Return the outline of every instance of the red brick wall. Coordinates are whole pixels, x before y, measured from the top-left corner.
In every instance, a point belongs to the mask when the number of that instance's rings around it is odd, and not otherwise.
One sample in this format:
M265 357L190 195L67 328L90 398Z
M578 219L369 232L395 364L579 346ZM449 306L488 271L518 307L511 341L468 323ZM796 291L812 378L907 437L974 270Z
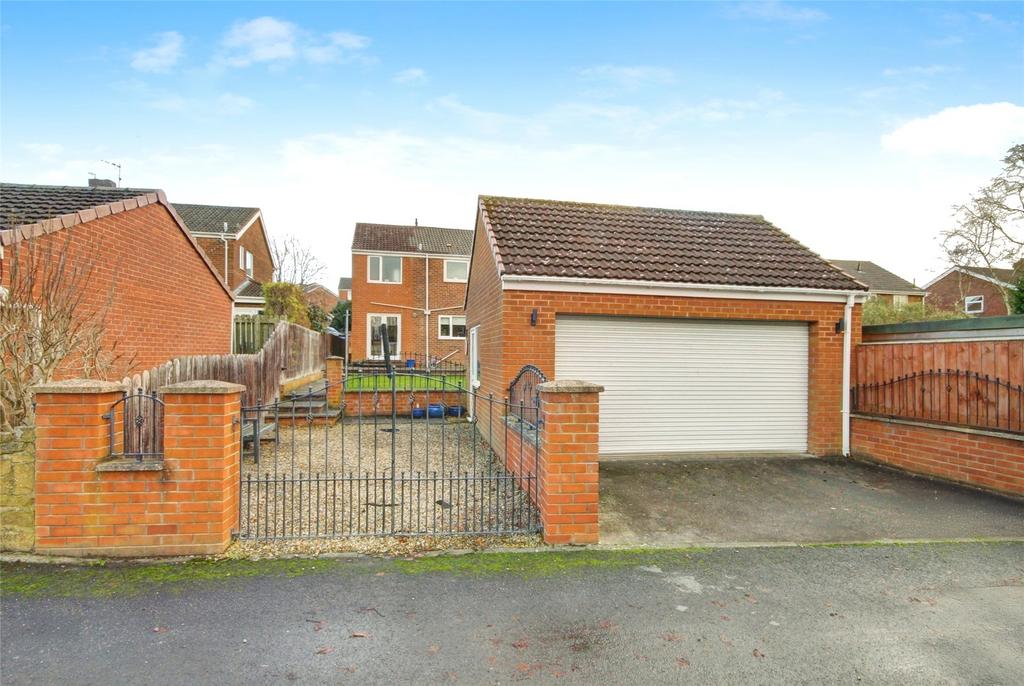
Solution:
M893 422L882 419L854 417L851 426L852 453L856 457L865 458L913 472L1016 495L1024 495L1024 439L1013 439L943 428L937 428Z
M430 291L429 304L432 311L426 335L422 309L425 304L425 277L423 257L403 257L402 284L369 283L367 279L368 256L356 253L353 257L352 318L351 356L354 361L370 358L367 340L367 314L396 314L401 317L400 352L424 355L428 336L430 356L439 358L454 352L447 360L462 362L465 358L465 339L443 340L438 337L438 317L442 315L462 315L466 288L466 283L445 282L443 278L443 258L429 258ZM382 305L372 303L387 303Z
M939 309L964 311L964 296L980 295L984 296L984 311L981 316L1004 316L1008 314L1001 290L991 282L958 272L954 271L928 288L927 303Z
M165 399L164 469L156 471L97 471L96 467L108 454L108 425L101 415L109 409L121 392L77 393L42 393L37 396L36 508L36 549L40 552L71 555L148 556L221 553L228 546L238 515L239 430L234 422L240 410L240 395L238 390L223 394L166 394Z
M5 247L4 260L10 260L28 244L40 249L48 242L56 252L66 247L71 263L95 263L83 307L93 311L110 301L107 311L104 349L115 349L123 358L108 374L108 378L122 378L127 372L147 369L177 356L230 353L232 305L231 298L202 258L199 250L186 236L163 205L156 203L111 215ZM80 361L69 360L59 370L57 378L72 378L83 375ZM9 279L9 269L4 265L3 279Z
M318 305L324 312L330 314L339 301L339 298L331 292L323 288L316 288L305 294L305 300L307 305L314 304Z
M481 324L482 391L504 397L508 384L524 364L536 364L550 378L558 379L558 371L555 367L555 317L559 314L573 314L784 321L802 321L809 323L809 450L816 455L838 454L841 450L841 429L843 334L835 332L835 325L844 315L844 303L830 303L628 295L611 295L553 292L505 291L503 296L494 297L498 276L481 276L480 292L474 280L468 312L469 325ZM861 307L854 308L853 345L859 344ZM538 310L538 324L532 327L529 320L533 308ZM493 331L500 324L500 334Z
M265 283L273 281L273 265L269 246L264 236L260 219L247 229L240 239L229 241L229 263L230 285L233 290L247 278L245 271L239 260L239 246L244 247L254 255L252 279L259 283ZM223 267L218 265L218 269Z
M397 416L409 417L413 408L418 407L426 411L430 404L443 403L446 407L455 406L467 406L466 394L454 391L398 391L397 396ZM375 401L373 391L347 391L343 393L344 411L346 416L352 417L365 416L392 416L392 397L390 391L381 391Z

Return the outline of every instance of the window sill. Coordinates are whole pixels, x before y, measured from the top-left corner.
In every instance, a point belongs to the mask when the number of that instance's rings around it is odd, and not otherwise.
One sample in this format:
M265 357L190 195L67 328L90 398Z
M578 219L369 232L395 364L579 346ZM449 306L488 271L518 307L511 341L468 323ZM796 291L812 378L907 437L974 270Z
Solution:
M96 472L128 472L151 471L163 471L165 467L163 459L146 458L140 461L134 458L114 458L97 464L95 468Z

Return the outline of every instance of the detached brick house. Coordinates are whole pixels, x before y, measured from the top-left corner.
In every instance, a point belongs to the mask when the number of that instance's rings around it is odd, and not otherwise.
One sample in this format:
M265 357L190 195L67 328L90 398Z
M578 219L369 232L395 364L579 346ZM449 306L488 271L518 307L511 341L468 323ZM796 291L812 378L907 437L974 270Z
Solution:
M926 291L872 262L864 260L838 260L834 259L829 261L852 278L868 286L870 297L879 299L897 306L922 303L925 297Z
M869 295L866 288L759 216L484 196L479 199L466 307L469 342L469 381L480 394L507 397L510 383L525 364L537 365L549 379L586 381L601 385L599 434L601 459L668 453L808 453L826 455L848 453L850 352L860 339L860 304Z
M260 208L175 203L174 207L200 246L228 285L235 297L235 314L258 314L265 304L262 291L262 285L273 280L275 265L269 239Z
M338 284L338 299L344 301L351 301L352 297L352 281L351 277L340 277Z
M325 287L319 284L303 284L301 285L307 305L316 304L325 312L329 314L340 300L338 296Z
M67 255L68 264L82 265L88 270L87 291L80 306L106 312L102 345L105 350L116 350L120 357L116 366L107 371L110 378L120 378L128 372L148 369L177 356L231 353L232 295L163 192L126 188L50 186L0 183L0 286L11 286L11 260L26 260L26 250L39 250L38 255ZM80 363L70 359L58 373L58 378L72 378L84 374Z
M1024 272L1024 264L1018 262L1014 269L970 267L955 267L949 269L926 285L928 292L927 302L935 307L940 309L961 311L969 315L981 317L1002 316L1009 314L1003 295L1003 289L1013 289Z
M464 303L473 235L473 231L449 228L358 223L356 227L352 247L352 319L349 351L354 360L383 358L379 328L381 324L387 324L394 359L401 360L416 355L435 360L464 361L466 326Z

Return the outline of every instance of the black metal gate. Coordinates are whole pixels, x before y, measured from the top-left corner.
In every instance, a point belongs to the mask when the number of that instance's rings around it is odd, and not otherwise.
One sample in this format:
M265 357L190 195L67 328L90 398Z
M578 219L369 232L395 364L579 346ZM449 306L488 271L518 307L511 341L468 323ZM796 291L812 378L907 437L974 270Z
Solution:
M285 539L375 535L502 534L539 531L540 525L536 504L538 486L534 466L539 431L518 419L534 412L522 399L515 408L506 400L478 394L467 388L464 376L428 369L394 370L389 363L377 373L348 374L338 389L321 382L267 405L242 408L242 455L238 533L242 539ZM466 409L476 407L471 421ZM341 397L340 407L329 401Z

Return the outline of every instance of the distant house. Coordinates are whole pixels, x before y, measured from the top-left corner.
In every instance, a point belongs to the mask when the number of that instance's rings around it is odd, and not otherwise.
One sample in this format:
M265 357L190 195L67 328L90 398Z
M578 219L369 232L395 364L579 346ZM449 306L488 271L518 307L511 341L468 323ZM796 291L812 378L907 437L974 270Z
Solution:
M872 262L864 260L841 260L831 259L830 262L851 277L868 286L871 297L880 299L898 306L923 302L926 294L925 290Z
M262 291L262 285L273 280L275 265L269 239L260 208L175 203L174 207L211 262L222 276L235 296L235 312L239 314L255 314L260 312L265 304Z
M338 284L338 299L344 301L351 301L352 297L351 295L352 283L351 277L340 277Z
M87 268L86 290L78 307L105 314L102 347L118 354L104 375L116 379L131 371L144 370L178 356L229 353L231 349L232 294L162 191L91 185L87 187L33 185L0 183L0 286L11 287L13 260L25 266L28 247L65 255L68 264ZM58 372L58 379L84 375L83 361L69 358Z
M350 353L354 359L384 359L379 326L386 323L393 357L399 359L414 355L435 359L463 360L465 353L466 326L464 302L473 236L473 231L451 228L360 223L356 225L352 248L352 309Z
M924 286L928 291L927 303L941 309L955 309L970 315L979 317L1002 316L1009 314L1003 294L1004 289L1013 289L1024 270L1024 261L1020 261L1012 268L952 267Z
M324 312L329 314L334 308L340 300L338 296L327 288L319 284L305 284L301 285L307 305L317 304Z

